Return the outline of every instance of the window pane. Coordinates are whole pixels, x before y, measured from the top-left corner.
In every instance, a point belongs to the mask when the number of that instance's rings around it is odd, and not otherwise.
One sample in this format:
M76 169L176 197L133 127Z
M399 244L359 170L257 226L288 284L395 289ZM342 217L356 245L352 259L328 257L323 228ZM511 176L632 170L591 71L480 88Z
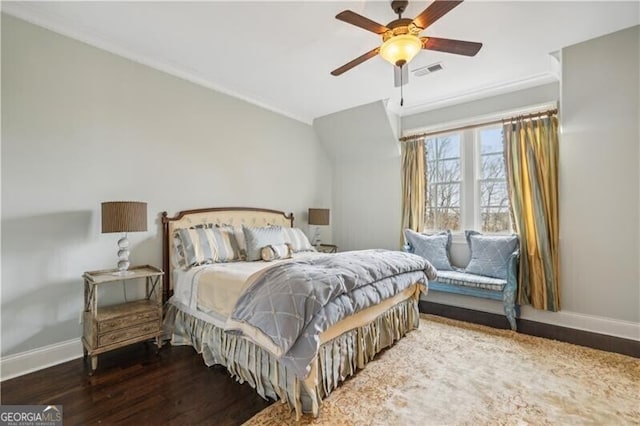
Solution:
M435 161L450 158L460 158L460 134L454 134L441 137L434 137L425 140L425 148L427 161Z
M459 182L454 184L438 184L436 191L436 201L438 209L446 209L452 207L460 208L460 186Z
M484 207L504 207L508 206L508 193L507 191L506 182L486 181L480 183L481 199L481 211L484 211Z
M452 160L446 160L438 162L437 178L436 182L456 182L461 180L460 159L454 159Z
M436 214L437 229L443 229L460 230L460 208L449 208L447 209L437 209Z
M460 199L461 183L430 183L428 186L426 204L426 221L425 225L426 229L449 229L458 230L461 228L460 215Z
M449 135L438 139L438 150L437 155L439 159L456 158L460 158L460 134L455 134L453 135Z
M429 208L433 208L437 207L437 185L435 184L429 184L428 191L427 189L426 207Z
M502 127L497 127L495 128L488 128L480 130L480 148L481 154L503 152L503 144Z
M482 232L506 232L511 230L510 217L508 207L509 203L506 182L485 181L480 183L481 197L481 207L480 205Z
M426 170L427 182L429 183L433 183L437 181L438 171L437 162L433 161L431 162L427 162L426 165Z
M491 155L483 155L481 158L481 166L480 175L481 179L506 179L505 169L505 165L504 156L501 154L493 154Z
M426 156L427 162L430 162L435 161L436 157L436 140L435 138L425 139L425 146Z
M482 232L511 232L510 217L507 206L500 208L483 208L481 214L482 228Z

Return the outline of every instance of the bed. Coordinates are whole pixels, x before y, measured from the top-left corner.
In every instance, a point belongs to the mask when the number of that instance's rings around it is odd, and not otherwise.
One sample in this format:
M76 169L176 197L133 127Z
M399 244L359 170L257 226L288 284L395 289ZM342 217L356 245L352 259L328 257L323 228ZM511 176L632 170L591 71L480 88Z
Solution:
M164 323L167 335L173 345L191 345L201 354L207 366L221 363L240 382L248 382L263 397L281 401L289 405L299 419L303 412L318 416L321 403L343 381L363 367L381 350L391 345L419 324L418 303L421 292L427 292L427 280L435 277L435 270L427 261L415 255L394 251L362 251L326 255L312 250L299 250L288 259L277 259L269 262L246 260L197 264L193 266L183 265L187 252L180 236L186 232L202 232L202 228L225 230L236 236L236 245L250 228L260 231L281 228L288 235L295 235L293 213L257 208L207 208L179 212L175 217L169 217L165 211L162 215L164 275L163 296L166 303ZM261 281L272 279L271 294L280 292L272 288L294 288L289 296L291 296L292 311L303 312L291 321L299 321L300 337L286 338L288 345L279 346L280 342L261 322L257 330L251 322L256 313L266 311L263 306L268 298L259 296L256 292L268 286ZM362 291L349 299L343 294L325 305L315 299L327 292L319 282L327 279L336 282L335 276L326 272L332 264L342 262L343 269L351 267L354 258L367 264L356 271L365 276L366 269L389 276L374 282L377 287L363 285L353 291ZM269 299L274 316L272 328L296 328L280 322L285 310L283 303ZM409 256L401 261L419 262L412 264L410 273L393 269L393 260L400 256ZM306 287L321 293L290 295ZM297 245L304 248L308 240ZM339 289L347 285L340 281ZM290 248L296 244L286 244Z

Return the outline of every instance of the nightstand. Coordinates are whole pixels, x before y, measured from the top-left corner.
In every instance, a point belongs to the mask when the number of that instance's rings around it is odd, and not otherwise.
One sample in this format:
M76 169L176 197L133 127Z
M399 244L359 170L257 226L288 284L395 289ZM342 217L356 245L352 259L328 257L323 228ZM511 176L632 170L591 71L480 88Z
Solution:
M329 253L337 253L337 251L338 247L336 245L328 244L321 244L314 246L315 248L318 252Z
M91 357L91 375L96 370L98 361L97 355L115 349L148 339L155 338L159 350L162 344L161 336L162 332L162 290L163 272L159 269L148 265L129 268L128 274L119 274L117 270L107 270L87 272L83 273L84 283L83 343L85 359ZM98 286L137 279L145 282L145 298L108 306L100 307L98 303Z

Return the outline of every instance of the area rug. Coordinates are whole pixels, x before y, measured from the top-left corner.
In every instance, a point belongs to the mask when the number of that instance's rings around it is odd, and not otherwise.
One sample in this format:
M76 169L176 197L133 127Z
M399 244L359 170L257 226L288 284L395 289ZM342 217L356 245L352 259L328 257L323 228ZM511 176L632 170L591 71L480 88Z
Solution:
M419 329L411 332L394 346L380 354L367 367L345 382L324 401L318 418L304 417L297 423L287 406L277 402L254 416L244 425L407 425L550 424L591 424L606 425L640 424L640 359L559 342L428 315L422 315Z

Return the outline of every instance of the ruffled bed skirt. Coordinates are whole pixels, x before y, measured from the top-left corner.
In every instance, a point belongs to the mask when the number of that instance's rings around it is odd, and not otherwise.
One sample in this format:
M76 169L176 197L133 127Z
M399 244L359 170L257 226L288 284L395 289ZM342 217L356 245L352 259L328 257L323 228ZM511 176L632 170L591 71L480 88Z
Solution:
M322 344L309 376L303 379L297 377L280 364L275 356L241 336L226 333L219 327L191 315L168 302L164 323L172 345L191 345L202 355L206 365L222 364L240 383L247 382L264 398L279 399L295 411L298 420L303 412L318 416L321 401L325 398L344 380L366 365L379 352L401 338L409 331L419 327L419 315L417 298L410 297L385 311L371 322L352 329Z

